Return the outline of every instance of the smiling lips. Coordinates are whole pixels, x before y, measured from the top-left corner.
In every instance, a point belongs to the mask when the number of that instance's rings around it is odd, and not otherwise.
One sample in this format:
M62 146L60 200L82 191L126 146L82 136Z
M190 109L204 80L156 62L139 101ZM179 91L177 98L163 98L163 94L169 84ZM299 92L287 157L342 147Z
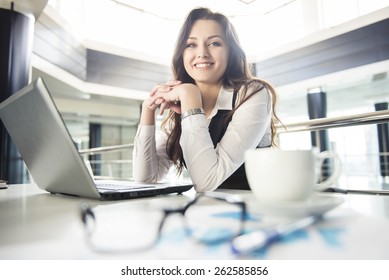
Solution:
M207 63L198 63L194 65L196 67L194 68L202 69L206 69L212 66L214 64L209 62Z

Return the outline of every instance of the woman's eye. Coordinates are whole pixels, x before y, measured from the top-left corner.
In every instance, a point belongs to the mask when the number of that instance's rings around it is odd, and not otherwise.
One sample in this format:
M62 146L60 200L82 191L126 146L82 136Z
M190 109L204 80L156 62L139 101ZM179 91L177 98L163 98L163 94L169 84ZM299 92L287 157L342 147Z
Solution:
M190 44L187 44L187 48L192 48L196 47L196 44L192 43L188 43Z
M209 46L219 46L223 45L219 42L213 42L209 43Z

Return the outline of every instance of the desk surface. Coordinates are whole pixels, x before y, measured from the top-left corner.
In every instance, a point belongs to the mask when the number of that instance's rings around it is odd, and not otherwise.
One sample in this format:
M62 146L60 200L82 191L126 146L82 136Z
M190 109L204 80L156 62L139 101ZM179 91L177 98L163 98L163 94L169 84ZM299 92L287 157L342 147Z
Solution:
M182 195L171 195L112 202L105 202L61 195L52 195L39 189L35 185L25 184L23 185L10 185L6 190L0 190L0 259L156 259L234 259L239 258L231 252L229 244L225 243L211 248L193 241L190 237L166 238L160 245L153 249L137 253L115 254L104 254L96 253L88 247L85 241L85 233L81 222L79 213L80 205L85 202L92 206L101 205L124 205L141 209L146 204L157 205L161 207L179 205L191 199L196 194L190 191ZM389 259L389 196L357 195L350 195L329 194L332 196L343 197L346 201L339 206L327 212L323 221L291 235L263 251L244 257L251 259L383 259ZM258 205L251 192L239 191L228 191L240 196L246 201L250 213L255 213ZM177 220L177 230L183 226ZM268 213L261 216L269 217Z

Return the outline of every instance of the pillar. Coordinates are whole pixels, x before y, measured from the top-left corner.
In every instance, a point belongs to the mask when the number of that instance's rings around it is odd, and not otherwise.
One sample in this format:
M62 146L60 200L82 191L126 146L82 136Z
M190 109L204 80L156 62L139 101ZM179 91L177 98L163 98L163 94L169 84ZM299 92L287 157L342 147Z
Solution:
M91 123L89 125L89 148L93 148L100 147L102 146L101 138L102 140L102 128L101 124L97 124ZM90 163L91 161L92 170L94 171L94 175L101 175L101 163L99 162L101 159L101 154L96 154L94 155L90 155L89 158ZM94 161L98 161L95 164Z
M308 110L309 118L312 119L323 118L327 117L327 107L326 92L323 92L321 88L316 88L308 91L307 99L308 103ZM328 130L321 130L319 131L311 131L311 142L312 146L317 147L321 151L331 150L329 149ZM327 178L330 174L331 169L329 160L325 160L323 166L321 174L322 179Z
M12 9L14 8L12 3L9 9L0 8L0 103L11 95L28 84L30 75L30 65L32 53L32 44L34 32L34 17L29 17ZM26 179L27 170L15 146L9 136L2 123L0 123L0 179L6 180L10 183L24 183Z
M384 123L382 124L377 124L378 141L379 147L379 155L380 171L380 175L383 177L389 177L389 127L388 123ZM387 101L382 103L376 103L375 106L375 110L377 111L384 110L388 110L388 105Z

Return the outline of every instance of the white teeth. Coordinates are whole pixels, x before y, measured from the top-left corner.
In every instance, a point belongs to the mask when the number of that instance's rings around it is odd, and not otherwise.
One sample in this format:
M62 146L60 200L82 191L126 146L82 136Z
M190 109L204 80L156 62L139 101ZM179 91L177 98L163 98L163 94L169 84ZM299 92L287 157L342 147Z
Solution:
M194 65L198 68L205 68L211 66L211 63L201 63Z

